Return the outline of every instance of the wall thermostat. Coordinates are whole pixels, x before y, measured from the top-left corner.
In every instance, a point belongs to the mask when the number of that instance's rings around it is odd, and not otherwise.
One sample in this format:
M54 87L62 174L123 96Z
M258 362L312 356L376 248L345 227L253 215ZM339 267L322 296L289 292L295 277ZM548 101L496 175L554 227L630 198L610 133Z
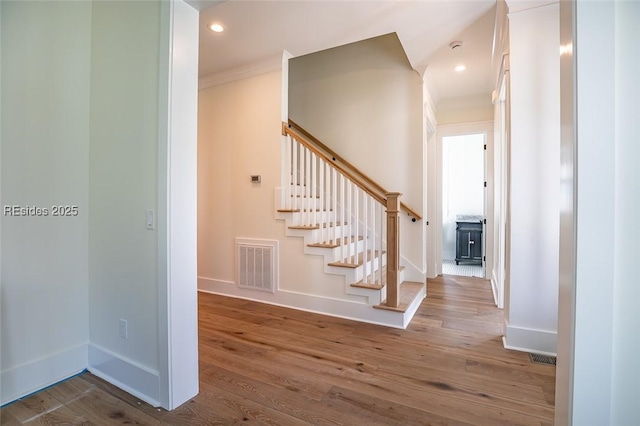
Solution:
M259 175L251 175L251 182L254 183L260 183L261 181L261 176Z

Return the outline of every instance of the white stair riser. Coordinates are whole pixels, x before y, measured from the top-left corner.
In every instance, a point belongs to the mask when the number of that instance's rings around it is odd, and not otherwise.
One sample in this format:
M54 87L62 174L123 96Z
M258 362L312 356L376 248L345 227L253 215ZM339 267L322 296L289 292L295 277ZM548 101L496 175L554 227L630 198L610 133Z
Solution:
M289 226L297 226L305 222L306 213L298 212L276 212L276 219L285 220L286 235L303 238L304 240L305 254L324 256L324 273L345 276L346 293L348 294L368 297L368 305L379 305L386 297L386 287L381 290L365 289L350 286L354 283L362 281L364 277L371 274L371 262L366 262L362 265L355 268L329 266L329 263L343 261L340 247L333 248L311 247L307 245L322 242L324 235L329 239L333 238L333 232L332 227L327 228L324 234L321 229L290 229ZM317 212L315 217L318 223L334 222L334 212ZM373 271L376 272L386 264L386 252L381 257L374 258ZM352 254L361 253L364 249L364 240L348 243L352 248ZM348 226L336 226L336 236L341 239L348 233ZM404 273L400 272L401 283ZM348 253L346 247L344 253Z

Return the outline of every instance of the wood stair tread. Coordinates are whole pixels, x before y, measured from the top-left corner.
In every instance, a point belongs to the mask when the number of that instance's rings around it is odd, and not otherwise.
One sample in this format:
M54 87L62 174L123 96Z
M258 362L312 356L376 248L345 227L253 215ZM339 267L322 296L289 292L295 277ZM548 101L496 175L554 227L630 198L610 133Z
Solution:
M386 286L386 266L384 266L382 270L382 283L380 283L379 279L379 274L376 273L374 278L373 283L368 283L371 279L371 274L364 279L358 282L350 284L351 287L368 289L375 290L380 290ZM401 271L405 269L405 266L400 266L399 269Z
M294 225L288 226L288 229L311 230L316 230L321 228L320 224L316 224L312 225ZM332 222L330 223L326 223L322 224L322 228L332 227L336 226L336 223ZM343 224L346 225L346 222Z
M351 287L367 289L374 290L381 290L385 286L384 284L374 283L371 284L360 281L360 282L350 284Z
M316 243L306 245L309 247L322 248L336 248L346 244L355 242L355 237L351 236L353 237L345 237L341 239L336 242L331 242L333 241L322 243ZM362 236L358 236L358 241L362 241L364 239Z
M331 266L350 268L354 269L364 264L364 258L363 253L359 253L357 263L352 263L349 258L343 260L345 261L332 262L327 265ZM367 252L367 262L372 260L371 252L369 249ZM373 258L377 258L380 256L380 252L376 250L374 253ZM384 250L381 254L385 254ZM352 259L355 257L353 256L350 258Z
M425 284L418 282L404 281L400 286L400 299L398 307L393 307L385 305L386 300L378 305L374 305L374 308L378 309L389 310L402 313L406 312L408 308L416 298L417 298Z
M310 209L278 209L277 212L282 213L290 213L309 212L314 212L312 211L319 212L330 212L334 211L331 209L327 210L315 209L316 210Z

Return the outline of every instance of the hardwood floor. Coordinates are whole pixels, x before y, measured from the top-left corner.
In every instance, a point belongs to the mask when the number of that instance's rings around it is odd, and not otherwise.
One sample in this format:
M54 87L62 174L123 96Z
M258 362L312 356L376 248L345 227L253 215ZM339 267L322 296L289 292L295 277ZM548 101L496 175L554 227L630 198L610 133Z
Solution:
M502 349L502 312L494 307L488 282L472 278L445 276L429 281L427 297L407 330L391 329L241 300L206 294L199 295L201 392L198 396L172 412L155 409L88 373L71 379L3 408L0 413L2 425L90 425L133 424L201 425L227 424L334 425L551 425L553 420L555 367L530 363L527 354Z

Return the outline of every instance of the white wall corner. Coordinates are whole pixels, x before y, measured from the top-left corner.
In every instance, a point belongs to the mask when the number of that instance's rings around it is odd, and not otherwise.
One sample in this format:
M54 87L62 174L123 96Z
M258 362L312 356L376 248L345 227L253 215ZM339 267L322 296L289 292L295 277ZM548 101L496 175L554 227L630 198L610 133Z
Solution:
M422 77L423 91L423 111L426 121L432 124L434 128L437 127L436 113L437 109L434 102L433 98L431 95L431 91L426 78L424 74Z
M287 122L288 120L289 108L288 104L289 94L289 60L294 56L286 50L284 50L282 55L281 64L282 75L281 96L281 122Z
M508 10L509 14L511 14L533 9L559 3L559 0L505 0L508 6Z
M162 38L161 42L159 119L158 160L158 271L159 368L155 394L151 395L151 389L144 388L144 393L168 410L172 410L199 393L197 297L197 127L198 105L198 12L181 0L162 2ZM140 385L151 384L152 378L142 375L138 378L143 381Z
M503 306L500 306L498 287L498 281L495 272L496 271L492 269L491 280L490 278L492 292L493 294L494 302L498 308L503 308Z
M88 345L84 343L22 365L0 372L0 405L4 405L35 392L73 376L82 372L86 369L88 358Z
M556 356L557 350L557 332L553 331L538 330L514 326L510 325L506 325L505 330L505 335L503 338L503 344L506 349Z

